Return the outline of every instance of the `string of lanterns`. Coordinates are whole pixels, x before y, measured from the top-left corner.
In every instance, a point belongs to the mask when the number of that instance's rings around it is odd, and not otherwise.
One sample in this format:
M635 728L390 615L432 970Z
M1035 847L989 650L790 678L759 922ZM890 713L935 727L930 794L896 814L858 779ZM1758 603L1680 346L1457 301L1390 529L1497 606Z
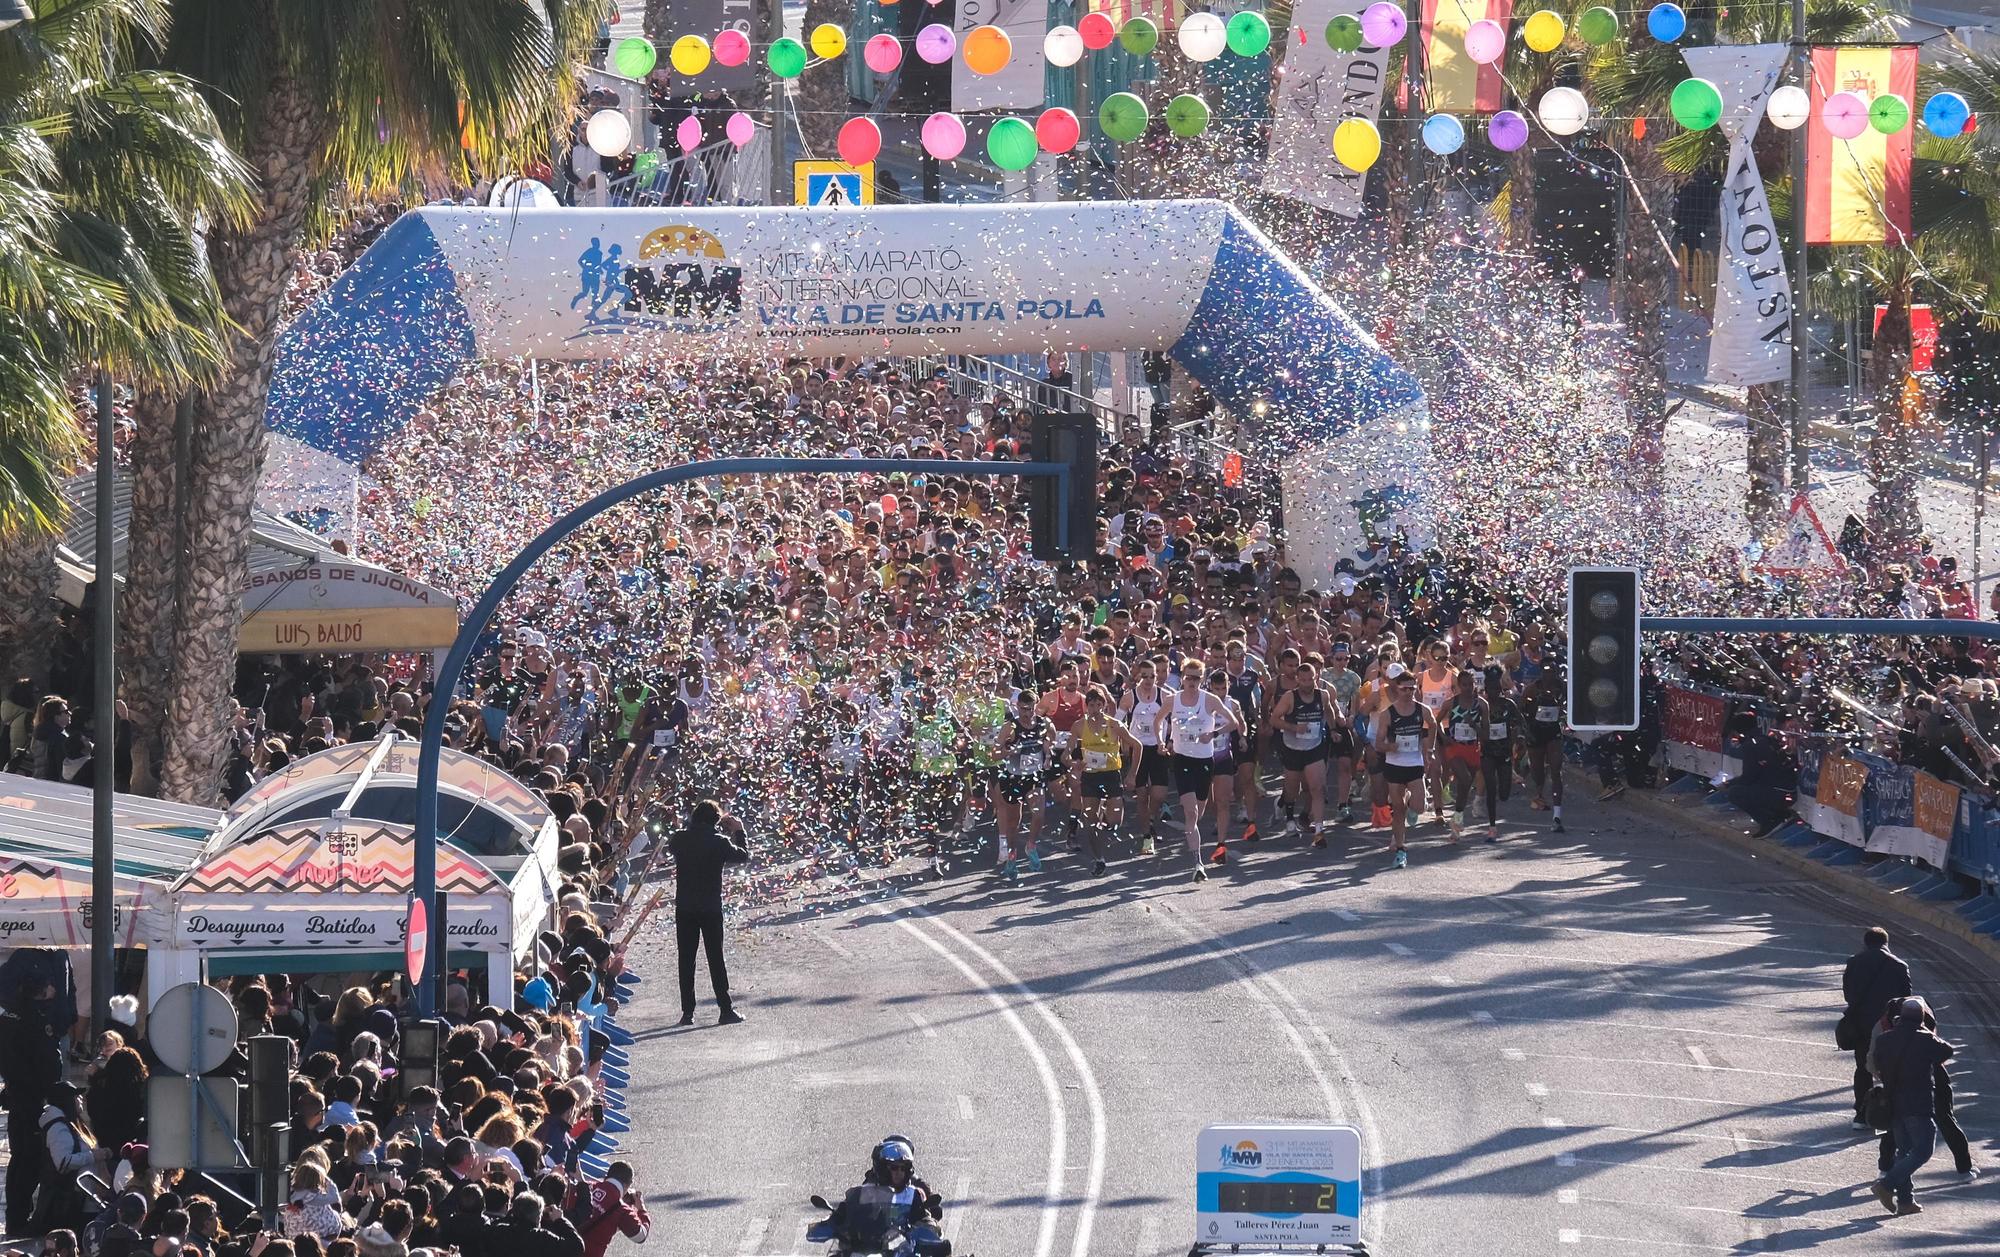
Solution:
M1041 48L1048 64L1065 69L1115 43L1134 57L1150 57L1162 43L1159 25L1143 15L1118 24L1099 11L1045 31ZM988 157L1003 170L1023 170L1041 153L1069 153L1081 139L1081 122L1072 110L1051 107L1034 120L1011 116L996 119L987 134ZM1225 20L1210 12L1187 14L1174 31L1178 51L1194 63L1210 63L1228 54L1250 59L1266 53L1274 38L1264 15L1244 10ZM972 74L991 77L1013 60L1014 38L999 25L977 25L960 39L948 25L930 22L909 43L919 60L938 66L960 56ZM1911 104L1890 93L1868 99L1846 91L1830 94L1819 108L1823 123L1835 138L1853 139L1869 129L1895 135L1911 123ZM1534 54L1553 54L1573 32L1583 44L1599 48L1620 38L1622 24L1616 11L1598 5L1582 12L1572 28L1554 10L1535 11L1520 22L1521 41ZM1408 18L1399 4L1378 0L1359 14L1333 17L1322 34L1330 48L1344 53L1396 45L1408 34ZM754 50L742 30L726 29L713 38L682 34L669 45L668 62L677 74L694 78L715 65L732 68L745 64ZM807 70L811 56L830 61L848 52L848 33L838 25L824 22L800 40L779 37L766 48L765 62L777 79L794 80ZM1726 108L1716 84L1698 77L1680 82L1669 95L1668 113L1689 131L1716 127ZM1535 105L1535 117L1549 134L1564 138L1582 133L1592 120L1589 100L1573 86L1547 88ZM1137 142L1152 120L1143 98L1125 90L1107 96L1098 109L1098 126L1115 143ZM1382 152L1381 132L1373 121L1353 117L1336 126L1332 145L1334 158L1357 173L1371 168ZM1925 102L1920 119L1932 134L1949 139L1976 127L1977 121L1963 96L1939 91ZM942 111L923 120L919 137L927 154L942 161L957 158L968 144L965 123ZM588 119L584 140L600 156L619 157L631 147L631 126L616 110L604 110ZM856 116L841 126L836 143L842 160L857 166L876 159L883 142L875 120ZM1190 139L1207 131L1213 115L1201 96L1182 93L1167 103L1163 118L1171 135ZM1505 57L1509 34L1502 22L1480 18L1463 36L1466 56L1480 66L1494 65ZM1813 103L1804 88L1785 84L1771 93L1765 113L1773 126L1791 131L1810 120ZM1439 112L1423 119L1419 136L1430 153L1447 156L1465 147L1468 129L1459 117ZM1513 153L1529 142L1530 122L1518 109L1501 109L1486 119L1486 138L1496 151ZM625 77L645 78L657 65L657 49L643 37L627 37L613 48L612 65ZM1646 33L1658 43L1675 43L1689 30L1686 12L1677 4L1664 1L1646 10ZM865 40L860 52L867 69L885 77L904 61L904 42L882 32ZM739 149L755 137L755 120L739 110L728 117L723 132ZM686 152L703 143L702 122L692 115L678 125L675 139Z

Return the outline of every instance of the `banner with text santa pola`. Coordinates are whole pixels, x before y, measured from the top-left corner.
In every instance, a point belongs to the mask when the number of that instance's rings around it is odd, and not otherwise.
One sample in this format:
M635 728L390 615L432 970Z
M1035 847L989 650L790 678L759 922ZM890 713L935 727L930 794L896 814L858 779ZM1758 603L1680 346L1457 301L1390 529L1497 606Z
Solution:
M1725 104L1719 126L1729 145L1720 216L1722 238L1706 381L1742 387L1788 380L1791 372L1791 291L1784 263L1784 252L1753 151L1755 137L1790 50L1785 44L1689 47L1682 52L1693 75L1713 82Z

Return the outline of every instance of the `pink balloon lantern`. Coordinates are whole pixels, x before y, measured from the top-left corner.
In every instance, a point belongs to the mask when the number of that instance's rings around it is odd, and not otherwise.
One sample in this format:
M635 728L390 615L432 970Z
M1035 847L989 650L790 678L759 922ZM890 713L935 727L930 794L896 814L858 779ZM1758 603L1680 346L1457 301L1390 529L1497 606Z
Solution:
M1822 108L1822 120L1828 132L1837 139L1853 140L1869 128L1869 103L1855 92L1839 92L1828 97Z
M942 24L932 23L921 28L915 37L914 46L919 57L929 64L943 64L951 60L956 50L957 40L951 28Z
M967 137L966 129L962 121L948 111L931 114L921 127L921 142L927 154L939 160L955 159L965 148Z
M711 45L711 53L716 63L725 67L735 67L744 64L749 58L751 51L750 41L743 31L732 28L718 32Z
M1364 9L1361 19L1364 41L1377 48L1386 48L1396 44L1404 37L1407 29L1407 21L1402 8L1386 0L1380 0Z
M1503 110L1494 114L1488 123L1488 139L1495 149L1502 152L1513 152L1519 150L1527 141L1529 134L1527 121L1521 113L1511 110Z
M1465 46L1468 57L1477 64L1486 65L1499 61L1506 51L1506 30L1499 22L1488 19L1481 19L1470 24L1465 37Z
M1056 107L1045 110L1036 121L1035 132L1039 146L1048 153L1061 154L1071 151L1080 139L1080 123L1077 115L1067 108Z
M879 127L870 117L855 117L843 124L837 136L837 149L842 161L851 166L861 166L872 162L881 151L882 139Z
M748 145L755 137L755 123L749 114L740 111L731 114L725 125L725 133L730 142L740 149Z
M698 117L692 114L681 120L676 129L676 139L683 152L690 152L700 147L703 139L703 127Z
M863 50L863 61L873 73L887 75L896 70L903 58L902 43L893 35L882 33L871 37L866 43Z

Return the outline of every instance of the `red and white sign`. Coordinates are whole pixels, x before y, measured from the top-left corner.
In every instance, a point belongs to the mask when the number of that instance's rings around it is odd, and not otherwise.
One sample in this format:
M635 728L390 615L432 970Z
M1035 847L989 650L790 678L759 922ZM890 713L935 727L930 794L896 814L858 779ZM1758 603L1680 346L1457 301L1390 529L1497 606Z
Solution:
M1775 575L1795 575L1811 571L1827 572L1842 569L1846 564L1813 507L1808 495L1802 492L1794 495L1784 536L1765 551L1757 570Z
M412 986L419 987L424 982L429 932L427 907L420 895L411 895L407 918L407 926L404 950L407 970Z
M1683 771L1710 776L1726 771L1728 766L1724 754L1724 727L1728 706L1722 697L1676 686L1667 686L1664 695L1664 748L1668 764Z
M1917 303L1910 308L1911 362L1910 369L1918 374L1932 372L1938 340L1938 327L1930 305ZM1887 311L1886 304L1876 304L1873 328L1877 335Z

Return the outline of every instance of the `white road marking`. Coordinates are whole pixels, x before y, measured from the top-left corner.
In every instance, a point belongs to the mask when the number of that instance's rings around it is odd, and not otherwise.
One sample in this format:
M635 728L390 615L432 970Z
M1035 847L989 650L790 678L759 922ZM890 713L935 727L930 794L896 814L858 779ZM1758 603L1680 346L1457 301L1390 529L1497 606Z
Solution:
M1505 1048L1500 1051L1503 1058L1510 1061L1519 1062L1525 1060L1526 1054L1523 1050L1514 1048Z
M1557 1198L1560 1204L1575 1204L1579 1202L1579 1193L1577 1189L1571 1188L1558 1189Z
M1435 976L1435 981L1444 986L1454 988L1460 986L1459 980L1451 975L1447 974L1439 974Z
M969 1205L970 1182L968 1176L960 1175L955 1182L953 1196L946 1204L948 1215L942 1230L944 1237L951 1242L955 1250L959 1245L959 1236Z
M1389 942L1385 944L1388 950L1400 957L1408 958L1414 955L1412 949L1398 942Z
M959 1094L956 1098L959 1115L963 1121L974 1121L974 1111L971 1098L964 1094Z
M1737 1253L1743 1251L1740 1247L1713 1245L1687 1242L1607 1236L1588 1233L1582 1233L1579 1238L1621 1245L1629 1244L1730 1253Z
M841 958L852 959L852 953L836 939L823 931L815 930L812 935Z
M1012 1029L1030 1057L1043 1086L1048 1104L1049 1157L1039 1226L1034 1257L1051 1257L1064 1193L1063 1167L1067 1134L1067 1114L1061 1089L1047 1054L1011 1004L975 968L907 919L895 918L895 923L923 943L979 988Z
M1562 1118L1550 1116L1542 1118L1542 1124L1545 1128L1552 1129L1566 1129L1566 1122Z
M1567 1168L1575 1166L1576 1162L1576 1158L1574 1154L1570 1153L1558 1153L1555 1158L1555 1164L1560 1168Z
M1580 1243L1581 1235L1580 1231L1573 1229L1563 1229L1558 1231L1558 1242L1566 1244L1575 1244Z
M1548 1087L1543 1083L1530 1082L1525 1085L1528 1094L1532 1097L1546 1097L1549 1093Z
M1496 1019L1494 1014L1485 1010L1476 1010L1470 1014L1472 1020L1481 1023L1493 1023Z
M1721 1037L1820 1049L1826 1048L1823 1041L1712 1030L1706 1028L1669 1024L1570 1018L1558 1014L1545 1017L1530 1017L1514 1015L1501 1015L1500 1020L1538 1025L1559 1024L1565 1026L1586 1026L1630 1030L1663 1031L1707 1037ZM1475 1020L1488 1021L1496 1019L1493 1013L1478 1012L1472 1015Z
M753 1254L760 1248L765 1235L769 1228L771 1219L767 1216L759 1216L752 1219L745 1230L737 1251L742 1254Z
M933 927L984 962L1023 998L1056 1038L1080 1079L1090 1117L1090 1158L1084 1191L1077 1205L1078 1216L1073 1238L1072 1257L1089 1257L1095 1217L1101 1199L1106 1159L1107 1123L1102 1093L1089 1060L1066 1025L1053 1013L1045 1002L985 947L917 906L910 904L910 911L929 920Z
M1607 1124L1594 1129L1617 1133L1627 1133L1657 1138L1668 1138L1728 1143L1736 1146L1753 1145L1814 1151L1822 1151L1848 1149L1855 1146L1853 1139L1819 1143L1799 1143L1761 1139L1733 1131L1725 1135L1706 1135L1680 1129L1666 1131L1650 1128L1634 1128Z
M1705 1070L1713 1069L1704 1050L1697 1045L1686 1045L1686 1049L1693 1060L1697 1068Z
M1524 1055L1535 1059L1579 1061L1605 1065L1635 1065L1659 1068L1694 1069L1700 1068L1715 1071L1834 1084L1850 1082L1849 1077L1835 1077L1783 1071L1760 1070L1731 1066L1719 1066L1709 1062L1703 1064L1642 1058L1607 1058L1582 1054L1546 1053L1516 1053L1507 1059L1520 1059ZM1503 1055L1515 1050L1505 1048Z
M1845 1188L1853 1186L1853 1180L1838 1182L1814 1180L1790 1176L1758 1174L1704 1167L1684 1167L1646 1164L1633 1161L1618 1161L1589 1158L1576 1158L1576 1164L1594 1165L1656 1173L1677 1173L1711 1175L1721 1177L1780 1183L1792 1186L1803 1186L1827 1188Z
M1351 923L1359 922L1361 919L1359 915L1347 909L1335 909L1335 915L1343 921Z
M1712 1105L1750 1110L1762 1109L1785 1110L1807 1113L1830 1114L1840 1111L1840 1105L1823 1105L1817 1106L1779 1102L1746 1103L1741 1101L1694 1097L1593 1090L1561 1089L1561 1094L1660 1101L1664 1102Z
M926 1038L937 1038L938 1034L934 1026L918 1012L910 1011L907 1015L912 1022Z
M1135 1257L1159 1257L1159 1238L1161 1227L1158 1217L1149 1215L1142 1220L1139 1237L1135 1249Z

